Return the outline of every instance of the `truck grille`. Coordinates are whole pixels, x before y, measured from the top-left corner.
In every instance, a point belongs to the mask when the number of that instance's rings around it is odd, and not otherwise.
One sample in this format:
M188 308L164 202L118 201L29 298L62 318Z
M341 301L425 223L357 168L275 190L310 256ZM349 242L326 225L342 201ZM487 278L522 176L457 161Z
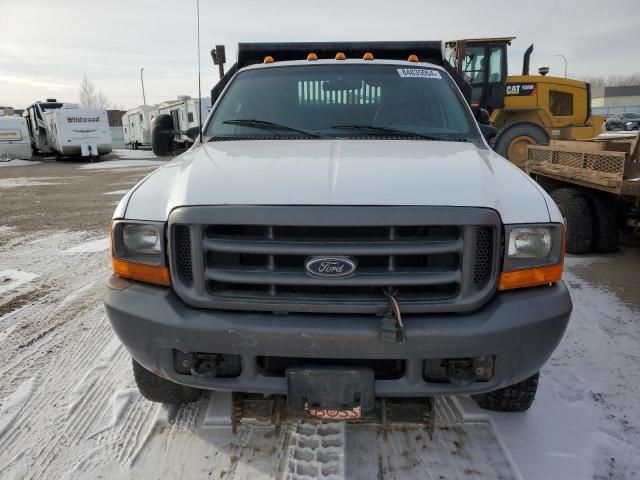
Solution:
M480 209L482 215L469 225L469 211L458 220L454 213L460 209L449 207L451 215L429 215L430 208L407 207L396 216L384 211L386 207L252 207L266 212L273 211L277 221L269 221L269 215L248 214L248 207L192 207L196 209L237 210L237 217L225 214L217 223L196 215L202 221L182 223L195 215L175 211L170 220L170 246L171 268L175 291L187 302L201 308L282 312L385 313L389 306L386 294L393 293L404 312L463 311L478 307L494 291L497 274L498 218L491 211ZM305 263L311 257L337 257L350 258L357 266L354 274L343 277L316 277L306 272ZM348 211L351 215L329 215L336 211ZM306 215L302 213L306 208L317 210ZM297 213L291 216L283 215L283 210ZM386 214L370 215L376 209ZM417 223L418 218L431 221Z

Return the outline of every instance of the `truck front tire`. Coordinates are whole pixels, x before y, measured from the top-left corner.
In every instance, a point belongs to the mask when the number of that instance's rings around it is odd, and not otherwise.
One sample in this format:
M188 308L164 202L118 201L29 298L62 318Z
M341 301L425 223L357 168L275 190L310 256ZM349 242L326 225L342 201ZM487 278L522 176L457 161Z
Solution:
M587 254L592 250L593 236L593 221L591 209L588 201L586 197L581 191L571 188L560 188L551 192L551 196L558 206L566 222L566 252L573 254Z
M134 360L132 359L134 377L138 388L143 397L153 402L176 405L190 403L198 400L201 394L201 390L195 388L177 384L163 378L147 370Z
M472 395L472 397L481 408L494 411L507 412L522 412L527 410L531 407L536 395L539 378L539 372L525 380L514 385L483 394Z
M593 191L584 192L590 205L593 216L593 251L600 253L612 253L617 251L617 246L619 239L618 211L613 199Z

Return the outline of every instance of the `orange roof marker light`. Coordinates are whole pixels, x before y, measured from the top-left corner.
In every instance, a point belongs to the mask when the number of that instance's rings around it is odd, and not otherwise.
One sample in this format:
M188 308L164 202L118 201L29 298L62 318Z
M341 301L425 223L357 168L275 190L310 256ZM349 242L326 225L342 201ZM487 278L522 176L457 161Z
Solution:
M412 54L408 57L407 61L412 62L418 62L419 60L417 56L418 55Z
M338 52L335 57L335 60L344 60L346 59L346 55L342 52Z
M269 56L265 56L263 62L264 64L273 63L274 63L274 61L273 57L268 55Z
M374 60L374 55L370 52L366 52L363 57L363 60L368 60L366 61Z
M307 57L307 61L313 61L318 60L316 53L312 52L310 53L309 53Z

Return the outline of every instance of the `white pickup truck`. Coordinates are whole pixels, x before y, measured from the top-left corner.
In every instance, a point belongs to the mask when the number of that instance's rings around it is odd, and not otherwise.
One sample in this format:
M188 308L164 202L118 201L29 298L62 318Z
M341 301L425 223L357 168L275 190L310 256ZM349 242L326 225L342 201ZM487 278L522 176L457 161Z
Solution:
M406 56L397 60L397 48L388 55L380 48L362 57L317 59L315 52L301 54L301 61L279 60L276 52L263 61L232 70L194 147L142 180L123 198L112 217L113 274L106 289L105 304L113 328L133 358L134 374L141 393L150 400L171 403L192 402L203 389L285 396L291 410L349 412L356 416L371 411L379 398L411 398L471 394L485 408L509 411L527 410L534 399L539 372L562 338L573 306L562 278L564 251L563 219L553 200L522 171L490 149L466 101L445 67Z

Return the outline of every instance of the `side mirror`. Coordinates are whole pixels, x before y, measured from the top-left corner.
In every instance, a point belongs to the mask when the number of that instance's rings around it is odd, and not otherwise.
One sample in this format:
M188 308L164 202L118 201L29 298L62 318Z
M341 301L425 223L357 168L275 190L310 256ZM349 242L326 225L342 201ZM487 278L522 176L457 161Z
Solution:
M151 144L153 153L158 156L169 156L173 154L175 148L174 137L174 129L172 117L168 114L157 114L151 123Z
M481 125L491 125L491 121L489 113L486 109L484 109L477 107L472 107L472 111L477 122Z
M198 137L200 134L200 127L198 126L194 126L186 130L186 136L195 142Z
M480 130L486 141L489 143L497 136L497 130L495 127L488 125L483 124L479 124Z

